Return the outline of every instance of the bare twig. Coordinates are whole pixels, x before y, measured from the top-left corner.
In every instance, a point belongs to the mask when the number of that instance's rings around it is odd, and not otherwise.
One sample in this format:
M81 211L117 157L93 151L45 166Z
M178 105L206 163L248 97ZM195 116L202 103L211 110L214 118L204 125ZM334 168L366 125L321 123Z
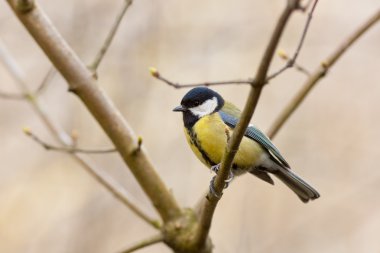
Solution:
M148 159L143 148L135 157L130 155L131 151L135 148L136 137L128 124L117 109L92 77L92 74L60 35L37 3L33 3L28 4L28 8L20 7L20 2L11 0L6 0L17 16L57 69L67 81L69 86L69 90L75 93L83 102L110 138L126 163L164 221L168 221L180 215L181 211L176 201L159 176Z
M243 136L250 121L259 98L263 87L266 82L267 73L275 51L281 36L288 21L291 15L299 6L299 0L289 0L278 21L262 58L254 79L255 82L251 89L241 117L227 145L222 161L221 166L216 177L214 187L217 195L221 196L225 183L225 181L228 177L230 172L230 168ZM213 194L209 193L204 203L199 219L199 226L196 235L195 241L198 243L199 247L205 243L208 235L213 215L217 204L220 199Z
M203 86L212 86L221 85L240 84L251 84L252 86L253 80L251 79L243 80L239 80L219 81L207 82L188 84L181 84L173 82L162 76L162 74L158 72L159 71L155 68L152 67L149 69L152 76L177 89L184 88L189 88Z
M307 70L296 63L296 60L300 52L304 42L312 17L313 13L318 2L318 0L314 0L314 4L309 12L300 40L294 53L292 58L286 58L287 62L284 66L272 74L267 77L264 84L266 84L271 80L279 75L288 69L294 67L301 72L306 73L304 74L309 75L309 73ZM184 84L173 82L164 77L154 68L150 68L151 75L160 80L173 87L177 89L184 88L189 88L203 86L231 85L237 85L242 84L246 85L248 84L252 86L257 85L257 83L254 79L250 78L244 80L244 79L222 81L202 82L198 83ZM297 9L303 10L307 9L310 3L309 1L305 8L298 5Z
M70 147L60 147L54 146L43 141L28 128L24 128L23 130L26 135L30 137L35 141L38 143L47 150L57 151L61 152L72 153L76 153L95 154L99 154L112 153L118 151L114 148L102 149L93 149L95 150Z
M23 88L27 88L27 85L25 84L23 75L19 69L18 71L17 62L13 58L8 56L10 55L5 46L0 39L0 58L4 63L5 66L9 71L12 75L19 86ZM51 80L55 73L55 69L51 68L48 72L44 79L40 84L38 88L33 92L29 91L27 92L25 91L21 93L12 93L0 92L0 98L5 99L12 99L17 100L32 99L43 91L46 86Z
M55 68L53 67L52 66L46 74L43 80L40 84L38 88L37 88L35 92L33 92L34 96L37 96L41 94L51 82L53 78L57 72Z
M64 146L72 146L74 142L73 138L69 135L57 124L53 121L45 109L46 107L29 89L24 79L24 75L16 62L3 45L2 49L3 54L1 54L0 58L4 63L8 71L16 81L22 92L25 93L27 97L34 98L27 100L30 104L36 113L44 123L55 139ZM120 185L93 164L85 157L78 154L71 154L71 157L75 159L91 176L114 195L116 199L120 201L133 211L136 215L154 227L159 229L160 225L159 222L154 220L147 215L140 209L138 208L137 201L132 201L133 197ZM49 78L44 78L45 83ZM48 72L53 74L53 70Z
M56 139L57 141L66 146L75 146L75 140L69 135L57 124L53 121L45 109L46 108L41 101L38 100L37 95L43 91L54 75L56 73L55 68L51 68L40 85L35 92L31 92L24 80L24 76L17 64L6 50L2 47L0 47L2 53L1 57L4 61L9 71L15 79L17 83L25 94L25 98L31 98L27 100L31 103L33 108L45 124ZM120 185L95 165L90 162L87 158L77 154L71 154L74 159L91 175L102 185L113 194L116 199L120 201L139 217L155 228L159 228L161 223L151 218L142 211L138 206L137 201L132 201L133 197ZM0 46L2 46L1 42Z
M269 75L266 80L267 80L267 82L276 77L289 68L295 66L296 60L299 54L305 39L312 17L313 13L318 2L318 0L314 0L314 2L311 9L308 14L308 17L305 24L300 40L293 56L287 62L282 68L272 74Z
M139 242L138 242L132 246L131 246L127 249L122 251L121 253L130 253L138 250L155 244L158 243L162 242L164 239L162 235L163 234L159 234L143 240Z
M9 93L0 91L0 98L3 99L22 100L29 99L33 99L41 93L46 87L51 80L55 73L55 69L51 68L46 75L44 79L36 90L37 91L26 93ZM4 55L3 52L1 52L4 48L0 45L0 58L4 59Z
M105 40L102 46L92 62L89 66L90 70L95 73L97 69L105 55L116 33L117 29L118 29L123 18L126 12L132 4L133 0L124 0L123 6L120 10L120 12L117 16L113 25L110 30L108 35Z
M0 98L2 99L19 100L23 100L27 98L27 95L25 94L12 93L8 93L3 91L0 91Z
M374 15L370 17L367 21L356 30L347 38L343 42L333 53L322 62L306 81L303 86L295 96L283 110L276 119L268 132L268 136L271 138L275 137L277 133L287 120L294 112L296 110L318 81L324 77L328 71L351 45L355 42L370 28L377 22L380 20L380 9Z
M293 67L298 71L302 73L307 76L310 76L311 74L309 70L307 70L307 69L296 62L294 62ZM284 50L279 50L278 53L279 57L284 60L287 61L289 60L289 56L287 54Z

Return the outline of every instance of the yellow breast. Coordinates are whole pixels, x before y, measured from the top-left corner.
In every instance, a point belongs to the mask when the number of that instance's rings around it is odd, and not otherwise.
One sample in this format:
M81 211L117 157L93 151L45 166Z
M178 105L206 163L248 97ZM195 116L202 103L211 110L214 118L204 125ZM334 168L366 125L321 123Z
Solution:
M230 128L223 122L218 113L216 113L203 117L194 125L192 130L193 134L192 138L188 133L188 129L185 129L188 142L196 156L207 166L210 167L212 163L217 164L221 162L227 142L228 136L226 129L229 131L229 135L232 136L233 130ZM263 150L261 146L254 141L244 136L234 160L234 164L236 164L238 168L247 169L255 166L257 162L259 162Z

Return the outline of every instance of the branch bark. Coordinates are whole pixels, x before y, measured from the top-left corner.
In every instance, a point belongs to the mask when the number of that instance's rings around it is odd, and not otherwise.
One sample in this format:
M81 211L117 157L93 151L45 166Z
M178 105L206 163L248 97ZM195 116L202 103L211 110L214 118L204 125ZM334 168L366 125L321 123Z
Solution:
M283 110L276 119L268 132L268 136L271 138L274 138L280 129L294 112L300 105L315 85L326 75L328 71L346 51L354 43L370 28L380 20L380 9L363 24L348 37L343 42L335 51L322 62L306 81L303 86L295 96Z
M288 0L287 4L278 20L268 45L262 58L254 79L254 81L240 119L234 131L230 140L227 145L222 161L220 169L216 177L214 187L217 195L221 196L225 185L225 181L228 177L234 157L238 149L243 136L251 119L262 91L262 89L265 84L269 67L283 31L292 13L299 8L299 0ZM215 209L219 200L220 199L213 194L209 193L207 196L207 201L204 201L204 204L201 210L199 225L196 237L196 242L200 248L206 242Z
M39 6L31 0L22 0L18 1L6 0L17 16L48 57L53 64L66 80L69 86L69 90L75 93L82 101L104 130L111 140L149 198L163 220L168 221L178 216L181 211L175 200L158 175L145 153L142 147L138 153L133 152L138 144L137 138L128 124L110 100L92 77L92 74L86 67L57 31L48 18Z

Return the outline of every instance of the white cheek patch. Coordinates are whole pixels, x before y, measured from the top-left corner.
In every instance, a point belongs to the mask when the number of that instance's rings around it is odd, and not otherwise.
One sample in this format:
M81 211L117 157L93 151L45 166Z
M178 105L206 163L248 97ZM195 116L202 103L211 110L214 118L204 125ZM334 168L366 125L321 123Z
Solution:
M209 99L204 102L200 105L189 109L193 114L199 117L199 118L210 114L214 112L214 111L218 105L218 102L216 97L211 98L213 99Z

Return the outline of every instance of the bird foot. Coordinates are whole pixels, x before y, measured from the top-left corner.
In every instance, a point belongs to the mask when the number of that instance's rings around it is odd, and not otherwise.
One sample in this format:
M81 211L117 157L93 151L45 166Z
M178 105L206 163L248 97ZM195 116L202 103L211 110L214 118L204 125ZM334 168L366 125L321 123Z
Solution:
M216 197L216 198L220 199L223 193L219 194L217 194L215 188L214 189L214 184L216 177L215 175L211 180L210 183L209 190L210 188L210 193ZM224 182L225 182L224 189L226 189L232 181L234 179L234 175L231 170L228 177ZM216 173L219 171L220 165L220 164L210 167L212 168L210 169Z
M216 176L215 176L211 179L209 189L210 193L218 199L220 199L223 193L220 194L216 193L216 191L214 187L214 184Z
M215 172L217 175L221 165L221 163L214 165L211 167L211 171Z

